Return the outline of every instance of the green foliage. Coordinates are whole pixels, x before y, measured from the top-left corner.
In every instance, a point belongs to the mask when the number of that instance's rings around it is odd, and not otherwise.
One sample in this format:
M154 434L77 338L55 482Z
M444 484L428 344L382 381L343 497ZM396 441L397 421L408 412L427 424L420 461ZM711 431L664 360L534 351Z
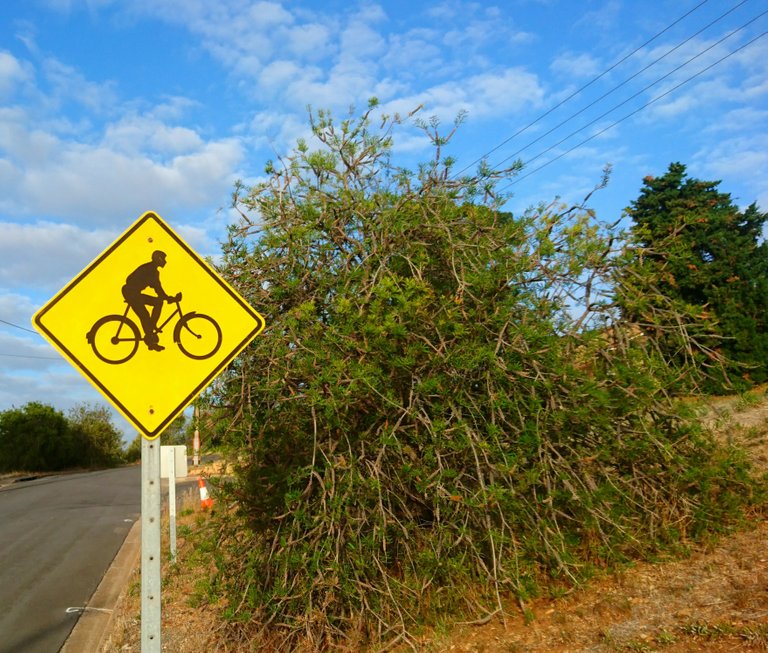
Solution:
M80 465L91 468L113 466L121 462L123 458L122 435L114 425L110 411L104 406L95 406L87 404L80 404L72 409L69 413L68 418L69 423L79 444L78 456Z
M77 438L64 414L50 406L35 402L31 402L20 408L13 408L0 413L0 468L4 471L59 471L78 464Z
M370 127L370 113L336 124L327 113L311 120L318 152L304 141L290 157L270 166L267 180L248 190L238 185L235 201L243 220L231 228L221 269L244 296L266 316L267 329L220 379L207 409L227 418L220 434L230 449L236 474L218 489L237 510L221 512L210 547L221 574L205 591L228 594L228 618L276 650L325 649L336 643L409 641L418 625L461 612L501 609L505 596L529 597L548 578L573 584L600 566L672 546L736 517L755 489L739 453L719 449L677 411L668 392L678 375L638 333L638 326L617 319L613 298L635 290L615 283L624 255L614 234L583 207L543 206L518 218L501 211L494 184L516 170L493 172L483 165L474 177L452 179L441 153L450 138L439 135L437 122L423 123L437 156L414 173L391 166L389 155L396 119L384 119L379 130ZM681 314L679 334L688 343L688 321Z
M0 471L59 471L72 468L108 467L122 462L122 445L120 433L113 425L109 411L105 408L83 404L72 409L68 417L51 406L36 402L31 402L20 408L13 408L0 413Z
M126 449L124 456L124 460L128 463L133 463L141 461L141 450L142 436L138 433Z
M173 421L161 434L161 444L169 446L176 445L186 445L191 452L192 440L192 435L194 431L194 427L192 420L188 420L185 414L183 413L176 417Z
M629 278L634 277L638 295L662 295L677 303L680 308L701 319L702 329L699 349L681 349L678 342L669 341L668 334L675 326L674 322L663 319L644 325L647 333L661 343L663 353L678 364L681 358L692 357L710 369L705 387L711 391L721 391L734 385L740 389L768 380L768 244L760 242L768 213L761 213L754 204L742 212L733 204L730 195L717 191L719 183L687 178L685 165L673 163L662 177L646 177L640 195L626 212L633 220L632 232L637 248L624 273ZM624 309L632 319L639 319L637 307L631 303Z

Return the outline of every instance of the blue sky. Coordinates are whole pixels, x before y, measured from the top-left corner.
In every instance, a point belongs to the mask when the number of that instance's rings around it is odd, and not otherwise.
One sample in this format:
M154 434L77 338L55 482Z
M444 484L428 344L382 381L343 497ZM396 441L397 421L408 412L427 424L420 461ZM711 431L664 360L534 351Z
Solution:
M101 396L38 336L28 331L32 314L144 212L154 209L201 254L215 256L226 225L235 219L228 206L235 179L258 180L266 161L284 153L307 132L307 106L332 109L338 117L376 95L385 111L405 113L423 104L422 117L437 116L448 131L458 111L467 111L467 119L448 149L462 169L487 154L491 165L512 157L528 162L506 207L516 213L541 202L579 200L599 182L605 164L614 166L610 184L591 201L600 218L613 223L638 193L644 176L663 173L671 161L685 162L692 177L722 181L721 187L742 207L754 201L768 211L768 14L763 0L581 0L507 0L496 3L457 0L410 2L199 0L5 0L0 11L0 410L38 400L65 410L77 402L102 402ZM395 134L397 160L409 166L429 156L428 143L408 122Z

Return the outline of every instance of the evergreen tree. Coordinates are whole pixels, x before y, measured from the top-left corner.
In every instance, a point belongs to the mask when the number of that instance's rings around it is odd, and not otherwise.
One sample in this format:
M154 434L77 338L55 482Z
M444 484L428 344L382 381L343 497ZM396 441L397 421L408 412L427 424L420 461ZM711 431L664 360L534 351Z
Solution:
M720 183L688 178L684 164L672 163L662 177L646 177L640 194L627 211L633 222L631 231L638 249L626 272L626 276L641 279L637 291L648 295L663 294L691 312L709 321L709 337L702 340L704 347L694 354L710 368L708 390L723 390L733 383L738 387L750 383L759 383L768 380L768 245L761 239L768 213L761 213L754 203L742 212L733 202L730 195L717 190ZM679 358L685 353L662 336L663 349L670 359ZM655 324L656 335L669 329L670 324ZM625 304L625 313L635 319L636 314L631 306Z

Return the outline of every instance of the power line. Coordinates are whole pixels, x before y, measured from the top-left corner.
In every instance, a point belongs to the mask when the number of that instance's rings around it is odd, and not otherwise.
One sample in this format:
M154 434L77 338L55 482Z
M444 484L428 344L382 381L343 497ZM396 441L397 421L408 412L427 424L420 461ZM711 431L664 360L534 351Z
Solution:
M453 175L454 179L470 168L475 165L506 144L535 125L553 112L609 73L686 18L708 2L708 0L704 0L656 34L634 50L613 64L608 68L541 115L468 165ZM742 4L747 0L743 0Z
M715 19L647 65L575 113L571 115L515 152L498 162L494 167L498 167L503 163L516 156L569 122L610 95L677 50L721 20L749 0L742 0L741 2ZM654 82L629 99L633 98L665 78L667 75ZM761 16L759 16L737 30L742 29ZM693 58L688 60L683 66L693 60ZM611 111L623 105L615 106ZM725 39L721 39L716 45ZM704 54L705 50L698 55Z
M14 354L0 353L0 357L7 357L28 359L49 360L60 360L59 358L55 357ZM8 321L6 320L0 319L0 323L2 323L10 326L39 336L40 334L33 330Z
M36 335L40 335L35 331L33 330L13 323L2 319L0 319L0 323L2 323L13 327L18 329L32 333Z
M536 168L530 171L526 174L516 178L498 192L503 192L508 188L516 184L535 173L599 136L658 101L677 90L684 85L708 71L765 36L768 35L768 31L765 31L738 48L664 92L618 120L588 137L576 145Z
M608 115L637 97L657 84L680 70L695 60L733 36L763 16L768 14L768 10L766 10L743 25L734 30L703 50L702 50L675 68L638 91L618 104L612 107L581 127L573 131L557 142L537 154L524 163L528 165L545 154L554 149L575 135L598 122ZM694 77L711 68L711 65L696 75Z
M30 359L53 360L61 360L60 358L52 357L40 356L26 355L8 354L4 353L0 353L0 356L5 357L21 358Z
M0 357L7 357L27 359L48 360L60 360L60 358L47 356L24 355L18 354L14 354L0 353ZM2 323L21 330L40 336L40 334L33 330L19 325L6 320L0 319L0 323Z

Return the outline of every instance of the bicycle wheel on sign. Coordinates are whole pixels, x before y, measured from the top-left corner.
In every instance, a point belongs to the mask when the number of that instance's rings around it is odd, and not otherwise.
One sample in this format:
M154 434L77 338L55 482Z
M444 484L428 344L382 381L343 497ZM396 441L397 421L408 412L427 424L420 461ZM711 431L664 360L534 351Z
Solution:
M216 321L208 315L191 312L179 320L174 330L174 340L184 354L191 358L199 360L205 359L214 355L220 347L222 342L222 334L221 329Z
M96 356L103 361L110 364L120 364L126 362L136 353L141 336L138 327L127 317L120 315L108 315L98 320L93 326L86 336L87 340L91 346Z

